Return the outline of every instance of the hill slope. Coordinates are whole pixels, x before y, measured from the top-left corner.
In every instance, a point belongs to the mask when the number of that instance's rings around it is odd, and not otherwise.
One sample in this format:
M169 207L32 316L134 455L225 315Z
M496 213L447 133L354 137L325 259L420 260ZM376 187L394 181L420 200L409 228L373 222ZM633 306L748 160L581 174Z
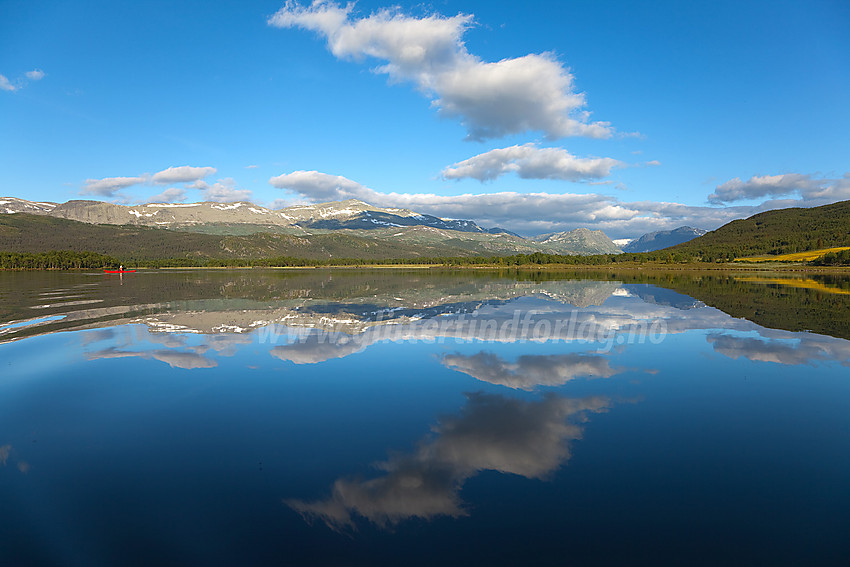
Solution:
M701 257L706 260L725 259L766 254L785 254L829 247L850 246L850 201L843 201L818 207L779 209L758 214L746 219L733 221L711 232L685 243L672 247L670 251Z

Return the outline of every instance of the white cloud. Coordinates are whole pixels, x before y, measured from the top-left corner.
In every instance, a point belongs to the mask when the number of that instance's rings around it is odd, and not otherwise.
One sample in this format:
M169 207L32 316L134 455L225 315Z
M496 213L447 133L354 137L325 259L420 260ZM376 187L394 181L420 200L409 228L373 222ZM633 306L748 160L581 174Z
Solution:
M36 81L40 80L46 76L45 72L39 69L35 69L25 73L26 78L32 81Z
M708 196L709 202L718 204L746 200L752 200L767 197L776 197L799 196L803 206L810 206L830 203L839 200L850 199L850 171L839 179L817 178L808 174L786 174L769 176L754 176L746 181L736 178L717 186L714 192Z
M151 181L158 184L186 183L200 180L217 172L216 168L212 167L203 167L180 166L176 167L170 167L153 175Z
M197 180L192 183L188 184L187 183L187 187L193 189L204 190L210 187L209 183L203 180Z
M14 84L4 75L0 74L0 90L11 91L16 91L20 87Z
M442 116L458 117L467 129L469 139L478 140L502 137L527 131L542 131L549 140L570 136L585 136L595 138L611 137L612 130L607 122L588 123L589 114L580 110L585 106L584 94L572 92L572 76L552 54L544 53L503 60L495 63L484 63L471 56L450 71L441 73L434 79L434 90L439 97L432 102Z
M169 188L159 194L153 196L148 199L147 202L152 203L172 203L185 200L187 196L185 189L179 188Z
M12 92L16 91L27 85L28 82L33 81L38 81L45 77L46 73L39 69L34 69L34 70L26 72L23 77L19 77L16 81L12 81L0 73L0 90Z
M583 110L585 103L584 95L573 91L573 75L550 53L532 54L496 62L486 62L468 52L462 36L473 23L473 15L460 14L450 17L435 15L419 18L404 15L397 10L382 10L360 19L351 18L353 3L344 7L332 2L316 0L308 8L289 1L268 20L268 24L281 28L298 27L316 32L325 38L332 53L339 58L360 61L368 57L384 61L375 71L389 76L391 82L411 82L430 99L440 115L460 119L472 140L496 138L528 131L542 131L550 140L568 136L610 137L613 131L606 122L589 122L589 113Z
M203 179L217 172L216 168L209 167L177 166L168 168L152 175L145 173L137 176L127 177L113 177L98 179L87 179L83 188L80 192L81 195L95 195L106 197L118 198L125 202L131 202L131 198L117 192L123 189L137 185L158 185L176 183L186 183L186 188L197 189L205 193L209 192L208 200L218 200L225 197L230 190L234 198L244 199L250 197L251 192L235 190L233 180L228 178L212 186ZM171 202L183 200L187 197L185 189L175 188L170 188L151 198L155 200L150 202Z
M623 165L620 161L610 158L577 158L562 148L540 148L532 143L491 150L445 168L442 173L444 178L451 179L473 178L483 182L495 179L510 172L516 172L519 177L529 179L557 179L575 181L597 179L608 176L612 168Z
M225 178L202 190L202 196L205 201L225 202L242 201L247 201L251 199L252 195L252 191L245 189L237 189L235 181L231 178Z
M86 195L95 195L107 197L114 197L118 191L136 185L146 183L150 177L144 176L137 176L133 177L111 177L99 179L87 179L81 194Z
M294 172L273 177L268 182L276 188L286 189L297 193L314 201L326 201L341 200L353 198L362 199L373 199L377 197L378 193L356 182L342 176L332 175L315 171L294 171Z

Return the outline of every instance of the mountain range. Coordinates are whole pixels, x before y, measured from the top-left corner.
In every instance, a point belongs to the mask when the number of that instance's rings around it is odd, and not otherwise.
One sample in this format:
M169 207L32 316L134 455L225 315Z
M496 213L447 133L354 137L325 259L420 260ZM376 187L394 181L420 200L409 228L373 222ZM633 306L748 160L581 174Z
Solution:
M356 199L308 205L298 205L276 210L270 209L248 202L153 203L129 206L90 200L73 200L65 203L33 202L11 197L0 199L0 212L39 214L94 224L136 225L185 230L200 226L217 225L255 225L296 229L339 230L343 229L360 230L422 226L463 232L518 235L502 228L483 229L473 221L446 219L417 213L407 209L376 207Z
M12 197L0 198L0 213L36 215L94 225L117 225L126 229L144 227L228 237L261 237L261 233L283 235L292 246L284 249L275 246L274 253L298 255L317 240L327 241L331 235L336 245L333 251L325 247L319 257L359 257L370 242L399 257L442 255L491 255L540 252L554 254L594 254L617 253L621 251L603 232L584 228L526 238L503 228L484 229L471 220L444 219L405 209L376 207L355 199L310 205L300 205L274 210L246 202L156 203L128 206L89 200L73 200L65 203L35 202ZM58 225L42 225L42 230L59 230ZM246 244L255 254L263 251ZM263 242L259 248L269 248Z
M40 253L49 251L90 252L136 261L167 260L267 259L312 260L343 259L359 260L426 259L505 256L538 253L560 255L618 254L622 251L604 233L583 228L525 238L501 228L485 229L468 220L443 219L404 209L385 209L354 200L288 207L276 211L245 202L229 203L150 204L126 206L96 201L36 202L10 197L0 199L0 252ZM816 207L776 209L731 222L708 233L689 227L650 233L623 246L629 251L641 248L651 253L661 248L667 261L721 262L753 255L773 255L850 246L850 200ZM676 239L687 241L670 246Z

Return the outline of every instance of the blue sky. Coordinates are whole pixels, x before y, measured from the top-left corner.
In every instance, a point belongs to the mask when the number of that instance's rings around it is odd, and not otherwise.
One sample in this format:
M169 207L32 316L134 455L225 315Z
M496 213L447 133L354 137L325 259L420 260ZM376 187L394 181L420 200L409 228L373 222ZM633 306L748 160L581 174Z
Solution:
M273 1L169 2L53 2L0 0L0 194L32 200L64 201L85 198L124 203L151 201L248 200L267 206L355 197L381 206L402 206L439 216L470 219L531 234L587 226L617 239L688 224L707 229L769 208L818 205L850 198L850 3L845 1L755 2L477 2L317 4Z

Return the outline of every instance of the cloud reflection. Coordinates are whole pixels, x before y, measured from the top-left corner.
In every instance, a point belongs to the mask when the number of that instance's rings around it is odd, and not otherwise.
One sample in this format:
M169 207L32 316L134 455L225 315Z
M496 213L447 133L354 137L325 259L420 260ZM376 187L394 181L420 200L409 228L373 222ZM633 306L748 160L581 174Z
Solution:
M114 347L110 347L99 351L86 353L86 358L89 360L135 357L145 359L154 359L169 364L172 368L191 369L217 367L217 362L202 355L192 352L184 352L169 350L131 351L118 350Z
M850 366L850 342L818 335L773 331L775 336L766 338L742 337L726 333L712 333L707 336L706 341L712 345L715 352L733 359L744 358L752 361L776 363L786 365L802 365L813 364L817 361L837 361L846 366Z
M283 501L310 522L319 520L336 530L356 529L355 518L359 516L385 529L409 518L431 519L440 516L459 517L467 514L459 495L464 482L485 469L532 478L545 478L570 458L570 442L581 438L587 412L605 412L610 406L610 399L600 396L577 399L565 398L550 394L537 401L527 401L487 393L469 393L466 404L458 414L442 417L433 428L433 434L422 440L414 453L396 455L376 466L385 474L370 480L339 479L334 482L330 498L311 502L294 499Z
M8 463L9 458L12 454L13 448L12 444L8 444L0 446L0 466L5 467ZM28 473L31 467L29 463L21 460L17 460L16 467L21 473L26 474Z
M203 344L193 348L198 354L202 354L210 350L214 351L220 356L232 357L237 353L240 346L253 343L253 337L248 334L226 333L228 334L205 335Z
M210 368L218 366L217 360L205 355L213 353L218 356L235 356L240 346L252 344L253 336L233 333L225 333L214 335L201 335L203 342L193 345L184 334L168 332L152 332L147 327L133 326L126 328L119 328L88 332L83 335L83 346L103 340L112 341L112 346L86 353L87 360L92 360L116 358L132 358L151 359L166 363L173 368L189 369ZM143 350L145 346L165 347Z
M464 355L457 353L444 355L441 361L446 367L469 375L479 380L515 389L532 390L539 386L559 386L578 377L607 378L625 371L625 368L612 368L607 356L577 353L558 355L520 355L515 362L509 362L492 352L482 351L472 355Z
M81 345L86 346L93 343L112 339L115 335L114 329L100 329L98 330L87 331L81 334Z
M289 344L273 347L270 351L271 355L283 361L288 361L298 364L313 364L336 358L342 358L363 350L375 341L363 340L364 335L369 334L351 336L343 333L324 334L312 333L300 340Z

